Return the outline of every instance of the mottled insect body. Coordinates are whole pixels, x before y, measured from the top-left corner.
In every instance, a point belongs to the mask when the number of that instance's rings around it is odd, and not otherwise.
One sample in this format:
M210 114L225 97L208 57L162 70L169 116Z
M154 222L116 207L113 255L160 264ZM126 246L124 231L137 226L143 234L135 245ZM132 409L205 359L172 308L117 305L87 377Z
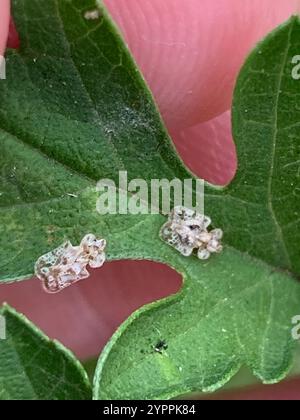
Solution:
M105 253L106 241L103 239L97 239L93 234L89 234L84 237L79 246L73 246L69 240L54 250L40 257L35 265L35 273L38 278L43 281L44 290L50 293L56 293L69 286L79 281L89 277L89 273L86 267L99 268L105 263Z
M218 253L222 252L223 248L222 244L220 242L223 236L223 231L220 229L215 229L209 232L203 232L203 233L199 235L199 239L197 255L199 259L204 260L208 259L212 253Z
M207 230L211 223L211 219L192 210L181 206L177 206L171 212L168 220L161 229L160 234L161 239L177 250L184 256L190 256L197 249L197 255L199 259L204 260L209 258L212 253L217 253L221 252L223 248L220 242L223 236L223 233L221 229L215 229L210 232Z
M87 11L84 14L84 18L87 20L96 20L100 18L101 17L101 13L99 9L95 9Z

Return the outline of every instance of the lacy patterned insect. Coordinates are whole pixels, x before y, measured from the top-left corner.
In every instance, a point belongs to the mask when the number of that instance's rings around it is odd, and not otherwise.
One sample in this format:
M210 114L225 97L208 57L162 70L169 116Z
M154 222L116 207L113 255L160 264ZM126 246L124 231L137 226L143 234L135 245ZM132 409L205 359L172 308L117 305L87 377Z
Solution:
M162 240L177 250L184 256L190 256L196 248L198 250L197 255L199 259L204 260L209 258L212 253L217 253L221 252L223 248L220 242L223 236L223 233L221 229L215 229L210 232L207 230L211 223L211 219L208 217L197 212L181 206L177 206L172 211L167 222L161 227L160 236Z
M35 265L35 273L38 278L43 281L43 286L46 292L51 293L56 293L73 284L90 276L86 266L93 268L99 268L105 263L105 253L106 241L103 239L98 239L92 234L87 234L82 240L79 246L72 246L69 240L54 250L40 257Z

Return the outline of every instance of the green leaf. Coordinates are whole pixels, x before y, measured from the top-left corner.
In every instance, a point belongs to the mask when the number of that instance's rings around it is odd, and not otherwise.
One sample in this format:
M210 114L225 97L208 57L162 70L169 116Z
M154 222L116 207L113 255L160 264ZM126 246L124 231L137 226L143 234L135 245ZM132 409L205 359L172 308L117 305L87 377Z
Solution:
M1 162L2 176L0 181L1 253L0 277L1 281L19 279L32 276L34 262L43 253L55 247L67 238L77 243L90 229L108 235L114 230L120 230L120 222L100 219L95 212L96 204L95 183L102 178L117 179L119 169L127 169L130 179L142 177L147 181L154 178L183 179L190 176L173 149L150 95L123 43L102 8L100 20L88 21L84 19L84 12L95 7L95 0L74 1L55 1L19 0L14 2L14 12L22 42L21 52L9 52L7 59L8 79L0 84L0 136L2 144ZM298 82L292 79L292 57L296 54L299 31L298 18L294 18L258 47L261 53L254 52L248 61L237 84L233 112L234 129L239 158L239 170L235 180L229 187L221 189L206 185L206 209L216 223L224 228L226 242L241 251L246 252L273 265L299 273L299 253L296 245L300 231L297 227L299 202L297 157L299 153L296 133L298 112L295 105ZM121 222L135 224L135 220ZM110 249L113 258L116 250ZM289 198L289 207L284 205Z
M59 245L67 238L77 245L86 233L93 232L107 237L109 244L108 252L111 258L119 257L118 249L112 246L112 235L140 222L134 218L101 218L96 211L97 194L95 190L96 182L103 178L118 179L118 171L124 169L128 170L128 179L141 178L148 181L153 178L186 178L191 177L177 156L160 118L152 98L131 58L127 49L102 8L100 19L93 21L84 19L85 11L96 8L95 0L74 1L62 0L13 0L15 20L21 37L21 48L19 52L11 51L7 57L7 79L0 84L0 129L1 151L0 164L2 172L0 184L0 278L3 282L32 276L34 264L38 257Z
M86 373L83 368L73 355L58 342L50 340L23 316L5 304L0 310L0 315L5 319L6 329L6 339L0 339L0 400L83 400L91 398L91 387Z
M268 36L252 53L241 72L235 91L233 109L233 128L239 159L239 170L237 176L229 189L229 195L235 203L230 205L233 211L231 217L240 220L240 227L248 236L248 246L245 242L239 248L274 265L300 275L300 253L299 249L300 233L300 146L298 129L300 124L299 91L299 81L292 77L294 67L293 58L300 52L300 24L299 17L295 16ZM236 225L231 235L238 237Z
M259 385L260 382L258 378L254 376L250 369L243 367L221 390L214 394L216 397L220 394L224 394L225 391L233 391L239 389L239 390ZM289 378L292 379L299 377L300 373L300 342L296 349L295 359L291 372L290 370ZM84 367L88 374L90 378L93 378L97 364L97 360L95 357L84 362ZM204 398L208 395L209 396L211 394L200 394L198 390L195 393L185 394L182 397L178 396L177 399L195 399Z
M257 377L265 383L279 382L288 372L292 363L292 351L294 344L291 339L292 317L299 312L300 292L299 284L291 280L288 276L231 249L226 249L222 256L211 260L201 267L196 259L186 260L185 266L181 257L164 254L166 261L171 261L174 268L183 274L185 282L181 293L172 298L151 305L138 311L125 322L113 337L100 358L95 378L95 399L165 399L196 391L214 391L223 385L244 365L249 366ZM161 352L155 351L162 341L168 348Z
M95 378L94 398L168 398L195 391L214 391L225 383L243 365L247 365L265 383L278 382L288 372L291 362L291 316L299 311L300 288L298 283L292 281L287 275L251 259L246 253L251 254L277 267L288 268L298 275L299 255L297 221L299 204L296 191L299 184L297 158L299 154L298 137L290 131L297 122L298 114L296 101L298 85L292 77L292 58L299 47L300 23L296 16L265 39L252 53L241 72L236 88L233 112L234 130L239 156L239 172L234 182L227 188L212 195L208 190L206 197L206 210L224 229L228 240L244 253L243 257L230 247L222 256L208 262L201 270L198 262L190 260L184 265L173 261L172 266L184 275L185 283L181 294L162 303L156 303L134 314L115 335L100 358ZM162 341L166 348L159 352L155 350ZM170 263L171 257L164 259Z
M274 201L282 175L272 158L269 164L269 171L265 168L269 151L275 152L274 137L259 127L253 139L244 142L244 134L249 134L242 119L244 84L252 84L253 91L262 79L248 71L252 61L272 58L279 80L287 73L285 55L279 54L282 67L275 66L279 51L286 50L286 42L297 43L298 19L293 19L261 45L262 54L254 53L244 68L237 88L234 117L240 164L236 182L224 189L206 185L206 212L225 233L226 249L222 254L204 263L194 258L184 258L158 238L159 229L166 219L161 215L114 215L100 216L96 211L96 182L102 178L117 179L119 170L127 170L129 178L143 178L149 183L152 178L189 178L190 174L177 155L162 123L152 98L129 53L103 8L99 5L100 17L95 20L85 20L85 12L96 7L96 0L13 0L14 14L23 45L19 52L9 52L7 59L7 80L0 84L0 131L2 176L0 181L0 277L2 281L22 279L33 274L33 266L38 257L58 246L67 238L77 245L84 235L91 232L108 239L108 260L127 259L148 259L168 264L184 276L185 284L180 294L136 312L114 336L100 359L95 380L94 398L153 398L170 397L195 390L214 390L226 382L243 364L247 364L259 378L268 383L277 381L286 375L291 365L294 344L291 337L291 319L298 311L300 300L300 286L294 279L276 268L290 268L297 274L296 247L289 250L289 265L283 257L283 240L279 241L279 216L274 217ZM267 107L273 120L268 130L278 134L277 126L281 93L276 93L261 108ZM261 103L253 101L254 106L247 108L248 118L253 119ZM287 214L286 203L277 210ZM297 148L296 137L290 141ZM276 49L277 57L269 52Z

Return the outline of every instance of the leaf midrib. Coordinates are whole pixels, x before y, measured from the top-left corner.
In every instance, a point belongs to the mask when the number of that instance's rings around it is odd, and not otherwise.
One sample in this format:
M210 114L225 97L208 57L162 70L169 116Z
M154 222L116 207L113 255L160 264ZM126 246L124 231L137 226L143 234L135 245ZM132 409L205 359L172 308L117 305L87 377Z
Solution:
M272 147L271 160L270 171L268 179L268 207L276 229L278 237L281 243L283 251L285 254L286 262L290 270L292 269L292 265L290 257L284 238L283 234L282 229L277 219L275 211L273 207L272 196L272 188L274 171L276 151L278 133L279 129L278 124L279 102L281 93L281 89L283 80L284 72L287 62L288 55L291 45L291 37L294 27L294 20L289 29L287 41L287 45L285 50L279 74L277 90L275 101L274 112L274 117L275 121L274 126L274 133L272 139Z

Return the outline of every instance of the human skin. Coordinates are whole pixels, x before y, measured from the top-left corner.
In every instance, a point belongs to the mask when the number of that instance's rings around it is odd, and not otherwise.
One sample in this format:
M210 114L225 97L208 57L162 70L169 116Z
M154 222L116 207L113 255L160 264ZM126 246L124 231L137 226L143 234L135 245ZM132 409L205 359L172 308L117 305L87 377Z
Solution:
M9 0L3 0L1 1L0 12L0 55L3 55L4 50L5 50L8 33L9 15Z
M187 165L198 175L216 184L225 184L233 177L236 166L234 148L231 137L229 112L235 79L245 57L258 40L297 10L299 0L186 0L105 0L106 5L119 26L157 101L165 122L180 153ZM181 287L180 277L166 266L148 262L119 262L106 264L103 269L95 271L89 279L74 286L56 296L48 296L41 289L37 280L0 287L0 301L7 301L25 314L42 328L47 334L60 340L83 358L96 355L119 324L135 309L143 304L175 292ZM8 0L1 0L0 11L0 54L5 46L9 20L8 9ZM12 36L9 43L16 43Z

